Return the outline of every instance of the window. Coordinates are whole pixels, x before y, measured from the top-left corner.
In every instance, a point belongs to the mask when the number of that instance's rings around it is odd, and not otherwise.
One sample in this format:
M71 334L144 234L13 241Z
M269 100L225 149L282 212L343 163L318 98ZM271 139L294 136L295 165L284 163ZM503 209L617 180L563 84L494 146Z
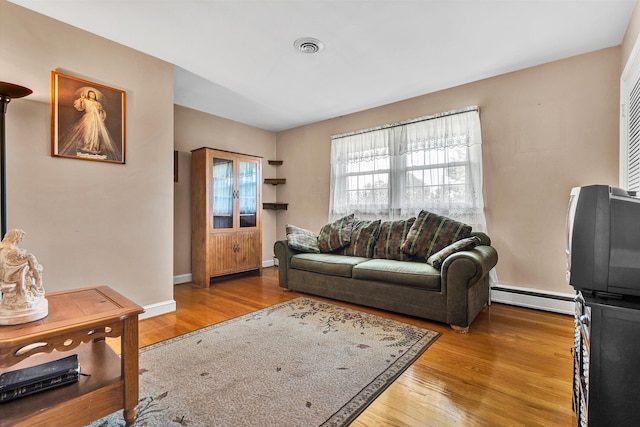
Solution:
M419 147L409 152L406 162L403 193L403 198L408 205L414 205L416 209L426 204L441 207L446 201L464 206L466 202L467 186L467 177L469 173L469 159L468 140L465 136L448 137L426 144L428 148Z
M477 106L462 110L332 137L332 162L330 220L352 213L361 218L399 219L417 215L423 208L470 224L477 230L486 230L482 194L481 131Z
M370 153L351 153L350 159L347 163L345 176L346 180L347 204L357 211L363 212L367 212L367 206L376 206L383 209L389 209L390 181L390 158L388 154L388 150L384 150L373 157ZM359 161L363 154L369 159L365 161Z
M640 43L637 39L621 78L621 109L620 132L620 174L619 185L627 190L640 192Z

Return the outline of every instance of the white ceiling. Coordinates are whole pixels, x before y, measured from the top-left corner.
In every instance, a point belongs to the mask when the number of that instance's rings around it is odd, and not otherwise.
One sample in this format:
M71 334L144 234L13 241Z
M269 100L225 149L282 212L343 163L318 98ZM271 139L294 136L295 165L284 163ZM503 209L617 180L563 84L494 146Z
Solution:
M637 0L208 0L10 0L15 3L169 62L175 65L175 103L269 130L278 131L378 106L524 68L620 44ZM316 54L305 54L294 49L293 44L298 37L316 37L325 43L325 50Z

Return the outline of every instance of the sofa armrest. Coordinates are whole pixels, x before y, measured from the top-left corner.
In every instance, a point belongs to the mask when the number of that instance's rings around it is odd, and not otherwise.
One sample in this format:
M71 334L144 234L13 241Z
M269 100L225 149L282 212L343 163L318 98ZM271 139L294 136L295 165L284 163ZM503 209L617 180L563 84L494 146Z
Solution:
M288 288L288 273L290 266L290 261L292 256L299 251L292 250L288 245L287 240L281 240L274 243L274 254L278 261L279 282L279 286L283 288Z
M481 242L480 245L484 245L489 246L491 245L491 240L489 236L486 234L487 233L474 231L473 233L472 231L470 237L474 237L474 236L479 238Z
M488 276L490 271L497 264L498 258L497 252L492 246L480 245L471 250L458 252L449 256L443 263L441 270L442 289L446 292L448 324L466 329L474 318L469 318L469 313L477 311L488 302L489 294L489 283Z

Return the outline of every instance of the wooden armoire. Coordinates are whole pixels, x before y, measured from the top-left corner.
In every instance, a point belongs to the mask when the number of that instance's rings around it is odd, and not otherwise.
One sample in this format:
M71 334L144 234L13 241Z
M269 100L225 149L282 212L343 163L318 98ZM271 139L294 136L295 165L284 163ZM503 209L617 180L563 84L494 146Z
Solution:
M192 237L191 241L192 263L192 282L199 287L208 287L212 277L253 270L260 272L262 264L261 183L261 171L262 159L258 157L203 147L192 151L191 169L192 193Z

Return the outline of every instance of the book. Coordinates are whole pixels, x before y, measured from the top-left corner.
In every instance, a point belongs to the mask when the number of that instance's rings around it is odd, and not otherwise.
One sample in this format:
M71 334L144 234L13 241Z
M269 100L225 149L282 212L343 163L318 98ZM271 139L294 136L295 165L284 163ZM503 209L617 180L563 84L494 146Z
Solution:
M2 403L33 394L38 392L47 390L76 382L80 379L78 374L67 374L65 375L61 375L57 377L33 383L22 387L14 388L4 391L0 391L0 403Z
M72 355L67 357L53 361L30 367L7 372L0 375L0 402L4 402L35 393L79 381L80 367L77 355Z

